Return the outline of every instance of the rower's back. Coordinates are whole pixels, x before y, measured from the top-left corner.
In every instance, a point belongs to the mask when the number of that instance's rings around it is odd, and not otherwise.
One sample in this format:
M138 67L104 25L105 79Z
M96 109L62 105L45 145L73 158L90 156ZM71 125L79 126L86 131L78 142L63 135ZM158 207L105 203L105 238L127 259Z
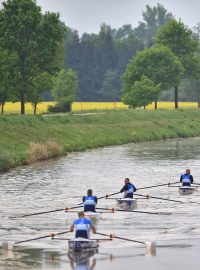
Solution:
M90 188L87 192L87 196L84 196L83 199L84 208L84 212L96 212L97 197L92 195L94 194L93 193L91 189Z

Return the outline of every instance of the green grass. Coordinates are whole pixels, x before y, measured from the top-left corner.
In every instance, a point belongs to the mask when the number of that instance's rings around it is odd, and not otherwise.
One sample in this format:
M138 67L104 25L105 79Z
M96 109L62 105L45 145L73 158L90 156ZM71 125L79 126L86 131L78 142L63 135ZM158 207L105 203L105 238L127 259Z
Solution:
M0 116L0 170L5 170L9 167L13 167L22 164L26 164L29 159L28 152L31 142L45 142L48 140L54 140L64 149L64 153L72 151L81 151L86 149L106 146L111 145L117 145L132 142L137 142L148 141L171 138L200 136L200 110L185 110L181 109L176 111L162 110L154 111L130 110L108 111L103 114L84 115L77 115L71 114L64 116L24 116L14 115Z

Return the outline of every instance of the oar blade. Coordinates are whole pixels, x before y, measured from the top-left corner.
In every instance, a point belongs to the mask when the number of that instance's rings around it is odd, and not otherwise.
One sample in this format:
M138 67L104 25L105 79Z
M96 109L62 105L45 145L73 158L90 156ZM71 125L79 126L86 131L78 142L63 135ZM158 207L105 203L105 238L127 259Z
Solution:
M152 242L145 242L146 246L146 255L149 256L156 256L156 242L154 241Z
M5 241L3 242L2 242L1 246L3 251L8 251L13 249L14 243L15 242L9 241Z

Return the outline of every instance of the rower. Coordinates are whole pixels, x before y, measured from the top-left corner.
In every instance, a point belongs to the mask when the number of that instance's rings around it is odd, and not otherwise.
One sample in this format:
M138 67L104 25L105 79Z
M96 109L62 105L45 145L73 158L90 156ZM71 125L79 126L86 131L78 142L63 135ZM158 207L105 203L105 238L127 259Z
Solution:
M123 187L120 191L121 193L124 192L124 198L133 198L133 195L136 190L136 188L131 182L130 184L130 180L129 178L125 178L124 180L124 184L125 184Z
M180 178L180 182L182 182L182 186L191 186L191 183L193 183L193 176L189 173L191 173L191 170L190 169L186 169L185 174L182 174Z
M81 211L77 213L79 218L74 221L70 228L70 230L72 233L75 229L75 238L80 238L78 237L89 239L90 237L90 231L92 228L92 232L95 233L96 233L96 229L90 220L85 218L84 213L85 212Z
M87 194L88 195L83 197L84 208L84 212L96 212L96 209L95 208L98 200L96 196L93 196L93 193L91 189L88 189Z

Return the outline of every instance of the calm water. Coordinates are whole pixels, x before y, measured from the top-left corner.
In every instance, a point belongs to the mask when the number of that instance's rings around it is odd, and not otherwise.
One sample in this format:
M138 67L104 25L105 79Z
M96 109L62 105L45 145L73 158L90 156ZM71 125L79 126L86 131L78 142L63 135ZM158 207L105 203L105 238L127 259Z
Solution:
M176 140L126 145L93 150L81 153L74 153L59 159L29 166L18 168L0 176L0 241L17 241L45 235L51 232L56 232L68 230L71 223L76 217L77 213L68 213L60 212L21 219L13 219L9 217L35 212L67 207L78 204L88 188L92 188L97 196L118 191L122 186L124 177L130 177L137 188L154 184L173 182L177 180L186 167L190 167L196 182L200 183L200 138ZM101 243L99 253L92 256L70 259L67 254L67 242L45 239L27 243L15 248L8 254L0 254L0 269L33 269L42 270L47 269L62 270L66 269L125 270L133 269L168 270L185 270L189 268L195 270L199 269L200 241L200 206L191 202L200 202L200 190L189 196L180 196L176 188L160 187L141 191L140 193L172 199L182 200L186 204L155 200L138 200L138 210L153 211L165 211L172 214L168 216L161 216L133 213L125 213L103 214L96 226L99 232L110 233L142 241L150 241L155 240L157 244L157 256L151 257L145 255L145 248L138 244L117 240ZM115 207L115 202L111 200L99 200L99 207ZM68 235L73 238L73 233Z

